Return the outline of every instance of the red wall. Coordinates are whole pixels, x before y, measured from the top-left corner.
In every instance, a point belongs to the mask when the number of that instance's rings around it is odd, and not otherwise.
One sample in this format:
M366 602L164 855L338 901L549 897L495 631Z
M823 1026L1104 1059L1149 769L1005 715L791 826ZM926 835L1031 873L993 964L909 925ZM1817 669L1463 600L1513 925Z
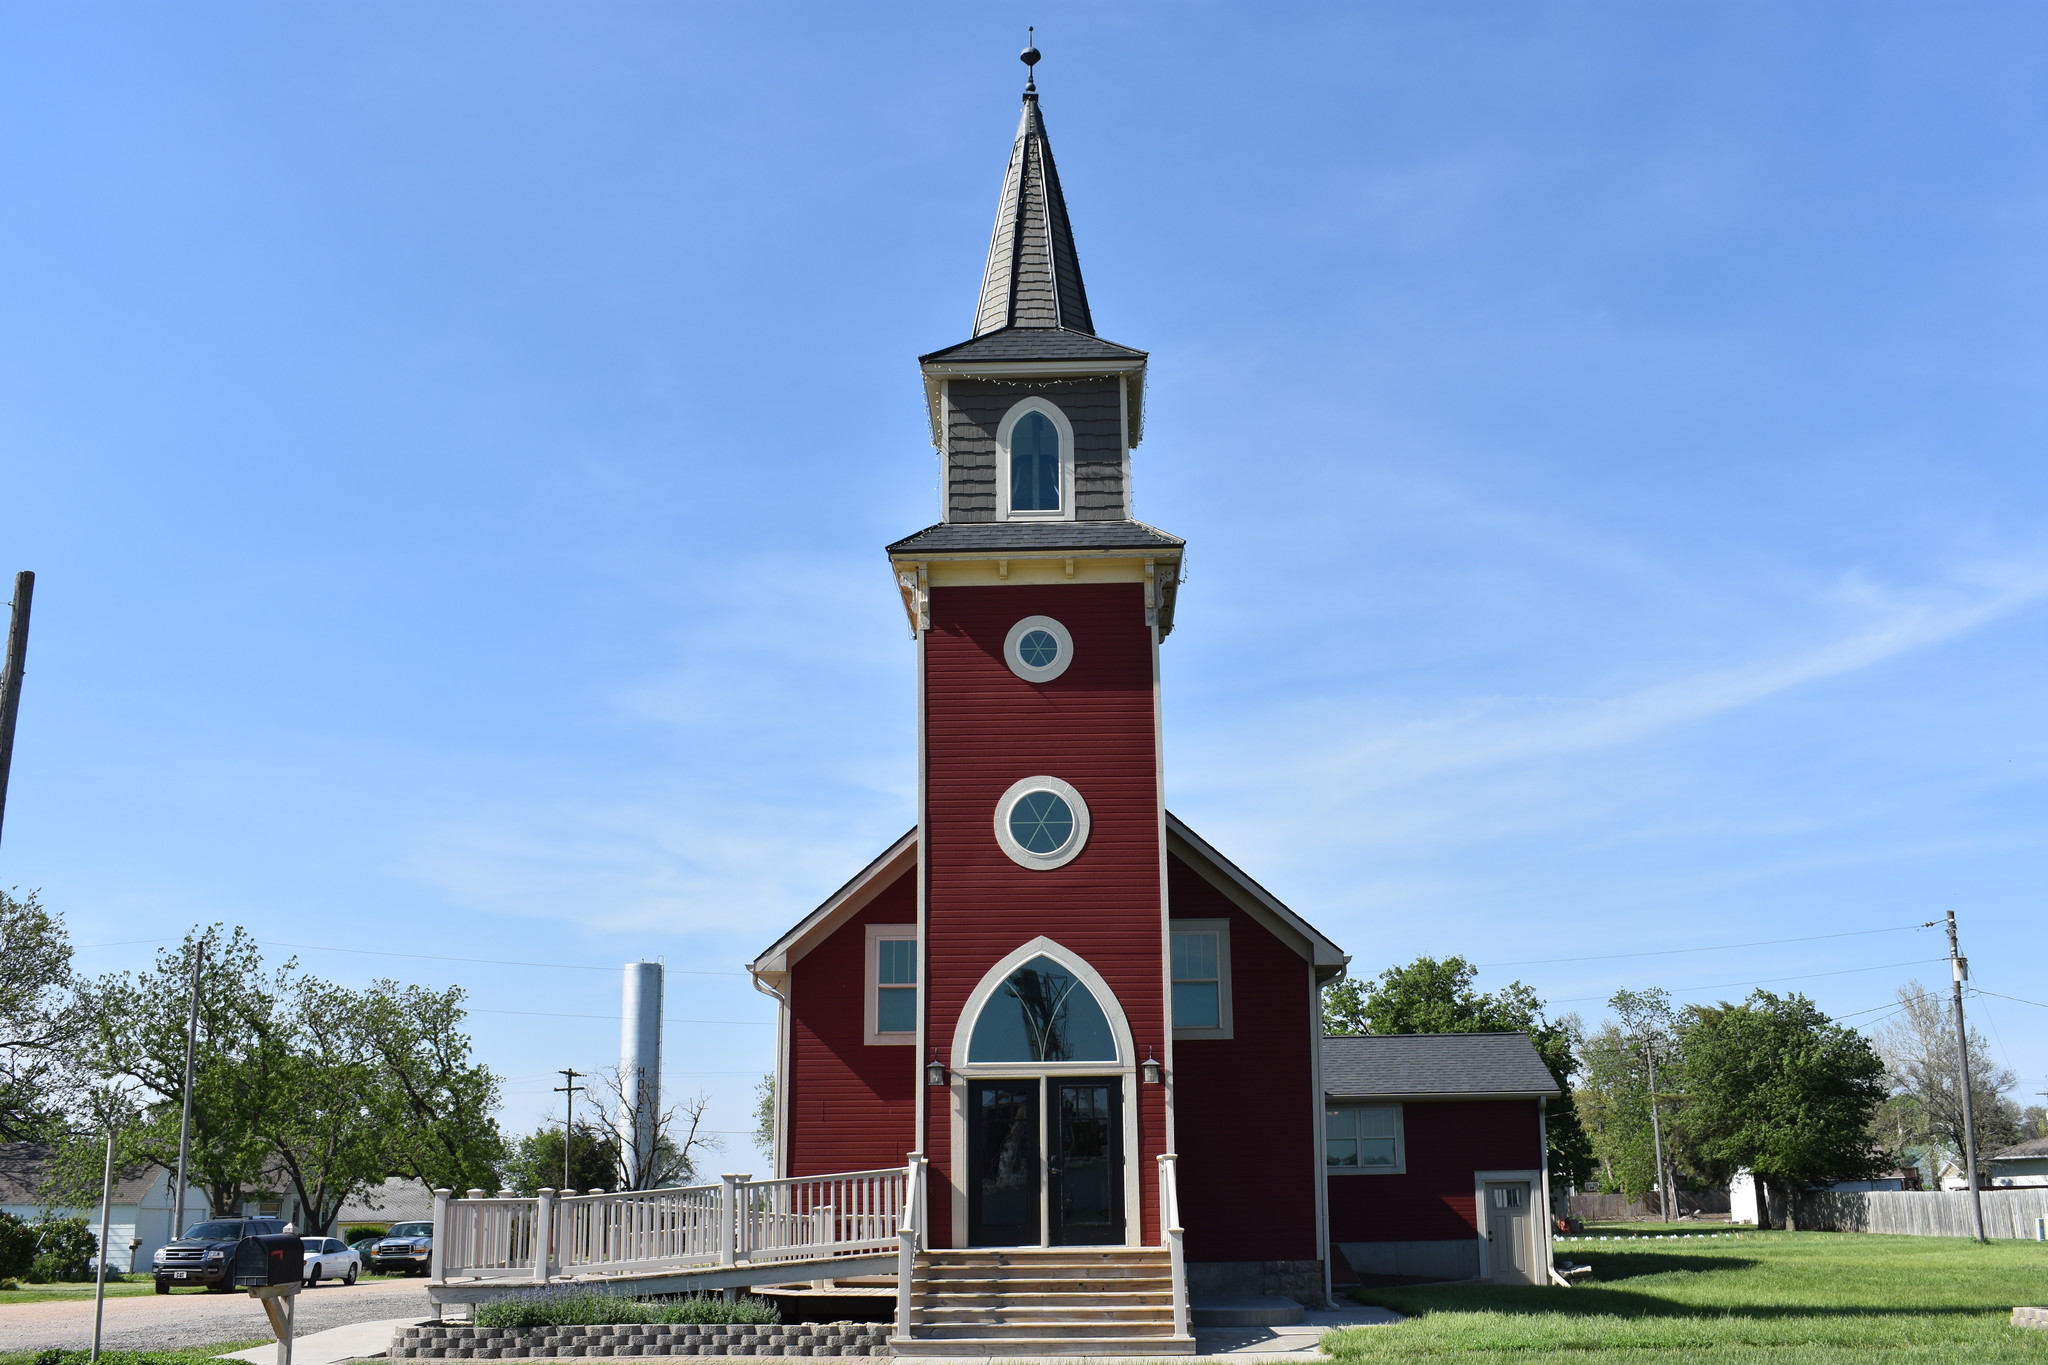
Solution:
M1168 862L1171 916L1229 920L1234 1036L1229 1039L1178 1040L1175 1044L1176 1139L1187 1256L1195 1261L1316 1260L1315 1183L1323 1173L1314 1130L1316 1106L1310 1011L1312 968L1306 960L1245 913L1200 874L1176 857Z
M1133 1029L1139 1058L1165 1055L1161 1031L1163 959L1153 641L1144 614L1142 587L1136 583L936 588L930 595L931 626L925 637L927 948L927 1026L931 1045L950 1056L953 1027L972 989L996 962L1033 937L1045 934L1086 959L1108 981ZM993 812L999 797L1018 779L1042 773L1077 787L1091 811L1091 831L1084 852L1062 868L1035 872L1009 861L993 838ZM1005 635L1018 618L1049 614L1066 626L1075 641L1074 662L1059 679L1036 685L1014 675L1001 658ZM1156 1240L1156 1166L1151 1157L1164 1149L1164 1086L1140 1086L1138 1093L1144 1240ZM949 1233L945 1180L951 1153L949 1106L933 1104L925 1148L933 1161L935 1234Z
M868 1046L864 1042L865 928L872 923L916 923L915 871L906 871L850 920L794 964L789 976L791 1064L789 1068L789 1175L809 1175L900 1166L914 1146L917 1049L901 1045Z
M1480 1170L1536 1170L1542 1166L1538 1103L1533 1100L1411 1102L1404 1105L1405 1175L1328 1175L1332 1242L1465 1240L1478 1235L1473 1174Z

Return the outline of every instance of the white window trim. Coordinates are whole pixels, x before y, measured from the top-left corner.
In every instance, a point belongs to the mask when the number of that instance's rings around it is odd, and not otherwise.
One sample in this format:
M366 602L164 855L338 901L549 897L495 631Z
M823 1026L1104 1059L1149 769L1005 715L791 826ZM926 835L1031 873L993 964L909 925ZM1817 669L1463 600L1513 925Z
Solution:
M1230 945L1230 920L1220 919L1171 919L1169 925L1168 962L1169 1008L1171 1008L1171 988L1174 983L1171 973L1171 933L1215 933L1217 940L1217 959L1219 1006L1217 1027L1184 1027L1176 1021L1172 1036L1177 1040L1227 1039L1234 1038L1234 1023Z
M998 520L1074 521L1074 476L1075 442L1071 422L1057 405L1042 397L1032 396L1020 400L1007 411L999 423L996 435L997 457L996 482ZM1061 446L1059 466L1060 506L1058 510L1012 510L1009 501L1011 487L1010 440L1016 423L1030 412L1040 412L1053 421Z
M868 924L866 931L863 978L864 1040L867 1045L893 1045L916 1046L917 1031L882 1033L878 1031L879 944L884 941L916 941L918 934L917 926L912 923ZM920 980L913 989L920 994L920 1005L924 983Z
M1029 682L1042 683L1058 678L1067 670L1073 659L1073 642L1069 630L1053 617L1041 616L1026 616L1011 627L1004 642L1004 660L1013 673ZM1044 631L1055 639L1059 651L1053 663L1041 667L1028 664L1022 659L1019 651L1022 638L1033 631Z
M1326 1174L1332 1176L1405 1175L1406 1171L1405 1108L1401 1102L1329 1100L1324 1109L1349 1108L1392 1108L1395 1112L1396 1161L1391 1167L1337 1167L1329 1165L1327 1159L1327 1143L1332 1136L1325 1130L1324 1169Z
M1057 778L1041 775L1021 779L1006 790L995 806L993 825L998 844L1012 861L1030 870L1052 870L1070 863L1084 849L1090 830L1090 815L1085 801L1073 786ZM1009 828L1011 810L1023 796L1036 791L1048 791L1066 800L1074 818L1074 831L1068 841L1055 851L1043 854L1032 852L1016 841Z

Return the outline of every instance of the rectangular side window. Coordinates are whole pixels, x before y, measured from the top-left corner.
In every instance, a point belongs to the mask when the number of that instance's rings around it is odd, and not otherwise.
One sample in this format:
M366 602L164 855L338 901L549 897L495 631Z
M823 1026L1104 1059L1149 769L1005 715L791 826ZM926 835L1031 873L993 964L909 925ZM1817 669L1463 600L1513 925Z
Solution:
M1396 1104L1370 1105L1339 1105L1326 1108L1326 1167L1332 1171L1374 1173L1400 1173L1406 1170L1401 1106Z
M1174 920L1171 925L1169 953L1174 1031L1175 1039L1228 1038L1232 1036L1229 932L1228 920Z
M867 1044L914 1044L918 1018L918 948L915 926L903 924L868 925L867 938L864 1012Z

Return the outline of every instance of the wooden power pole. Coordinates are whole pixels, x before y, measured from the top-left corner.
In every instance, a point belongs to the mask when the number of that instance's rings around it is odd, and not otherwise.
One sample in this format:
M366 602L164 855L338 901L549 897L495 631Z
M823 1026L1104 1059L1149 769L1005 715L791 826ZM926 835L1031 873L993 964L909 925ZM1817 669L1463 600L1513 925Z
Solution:
M1952 973L1952 1005L1957 1041L1962 1105L1965 1170L1969 1190L1975 1240L1986 1242L1977 1169L1972 1073L1963 1003L1964 985L1968 975L1968 961L1960 954L1955 912L1951 909L1946 914L1946 929L1949 942Z
M10 623L7 639L4 666L0 666L0 825L4 825L6 797L25 662L34 584L34 572L21 570L16 576Z

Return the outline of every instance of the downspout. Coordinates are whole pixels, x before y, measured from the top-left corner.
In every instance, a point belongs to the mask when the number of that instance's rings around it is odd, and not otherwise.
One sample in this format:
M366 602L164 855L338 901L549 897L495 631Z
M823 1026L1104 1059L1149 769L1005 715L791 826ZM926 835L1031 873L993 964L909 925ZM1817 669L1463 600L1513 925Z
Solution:
M790 1002L786 996L773 987L766 985L752 964L748 964L747 970L755 989L778 1002L773 1104L772 1148L769 1154L771 1169L777 1178L785 1178L788 1174L786 1157L788 1097L787 1088Z
M1544 1210L1543 1241L1545 1268L1543 1279L1544 1283L1553 1283L1556 1275L1553 1238L1556 1214L1552 1201L1549 1166L1549 1151L1547 1133L1547 1096L1538 1096L1540 1165L1540 1183Z
M1328 983L1318 980L1315 964L1310 963L1311 1018L1311 1049L1314 1103L1312 1129L1314 1147L1311 1155L1314 1184L1318 1258L1321 1263L1325 1305L1327 1309L1336 1310L1331 1259L1336 1251L1330 1240L1326 1124L1326 1097L1322 1061L1323 1022L1321 1010L1322 992ZM1334 982L1346 974L1341 965L1329 981Z

